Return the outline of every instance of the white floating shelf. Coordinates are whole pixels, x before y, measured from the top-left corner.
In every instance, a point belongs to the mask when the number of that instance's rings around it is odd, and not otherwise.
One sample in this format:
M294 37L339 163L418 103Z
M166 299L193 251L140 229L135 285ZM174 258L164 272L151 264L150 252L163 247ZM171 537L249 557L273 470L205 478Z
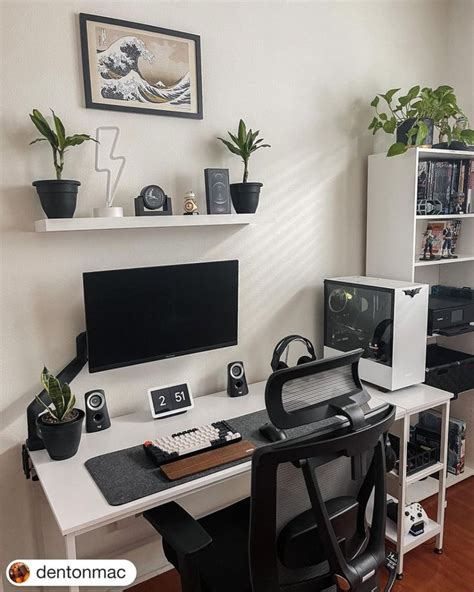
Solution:
M431 266L449 264L470 261L474 261L474 254L469 256L459 256L456 258L447 259L429 260L426 261L420 260L415 261L414 266L416 267Z
M257 214L221 214L219 215L194 215L148 216L112 217L96 218L92 217L88 218L44 219L35 221L35 232L54 232L100 230L128 229L151 228L214 226L241 226L264 221Z

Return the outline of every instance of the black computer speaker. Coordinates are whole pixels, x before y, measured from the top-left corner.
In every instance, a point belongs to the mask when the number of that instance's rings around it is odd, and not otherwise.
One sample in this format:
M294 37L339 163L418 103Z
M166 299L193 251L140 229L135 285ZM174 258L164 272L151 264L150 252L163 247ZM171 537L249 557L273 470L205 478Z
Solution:
M243 362L239 361L236 361L229 364L227 368L228 373L228 377L227 392L229 396L234 397L246 395L249 392L244 369Z
M228 169L211 169L209 168L204 170L205 174L206 200L208 214L231 214L231 203L229 179L229 173Z
M100 389L96 389L88 392L85 395L86 430L88 432L93 432L102 431L110 427L111 423L107 407L105 395L104 391Z

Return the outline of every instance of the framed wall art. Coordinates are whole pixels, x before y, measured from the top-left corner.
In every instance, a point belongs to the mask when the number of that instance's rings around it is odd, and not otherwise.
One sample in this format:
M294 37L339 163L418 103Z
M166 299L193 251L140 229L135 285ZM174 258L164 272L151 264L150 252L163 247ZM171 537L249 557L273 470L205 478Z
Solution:
M200 43L200 37L196 35L127 21L81 13L79 17L86 107L199 119L203 118Z

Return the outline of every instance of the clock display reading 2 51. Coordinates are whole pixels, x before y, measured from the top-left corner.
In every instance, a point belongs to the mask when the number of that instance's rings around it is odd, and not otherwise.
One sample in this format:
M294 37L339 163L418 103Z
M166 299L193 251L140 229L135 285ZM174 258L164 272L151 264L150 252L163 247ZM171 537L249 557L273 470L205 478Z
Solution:
M148 394L151 411L153 418L158 418L178 414L194 407L191 391L188 382L182 384L153 387L148 390Z

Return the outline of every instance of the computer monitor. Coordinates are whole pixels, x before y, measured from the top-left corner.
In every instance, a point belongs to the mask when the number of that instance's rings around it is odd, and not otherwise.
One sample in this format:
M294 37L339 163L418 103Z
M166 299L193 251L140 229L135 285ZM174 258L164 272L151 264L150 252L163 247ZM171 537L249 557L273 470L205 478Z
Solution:
M89 368L90 373L197 352L236 345L238 333L238 260L90 272L83 274L84 295Z

